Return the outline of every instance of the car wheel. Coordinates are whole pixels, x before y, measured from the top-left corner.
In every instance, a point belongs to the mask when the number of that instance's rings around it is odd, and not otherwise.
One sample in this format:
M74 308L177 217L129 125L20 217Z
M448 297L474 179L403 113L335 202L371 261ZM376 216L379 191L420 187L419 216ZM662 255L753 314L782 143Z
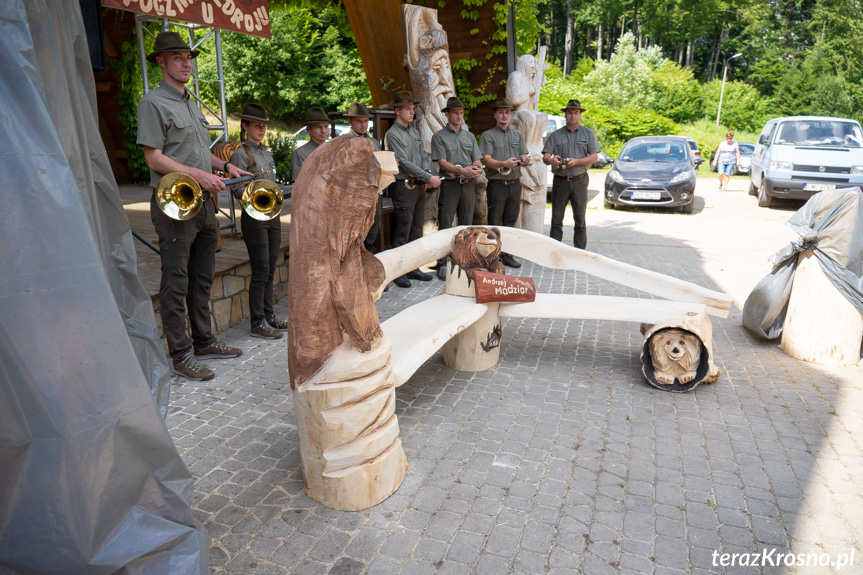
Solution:
M758 192L758 187L757 189L753 182L751 177L750 175L748 194L751 196L756 196Z
M681 212L685 214L692 214L694 210L694 197L693 200L689 203L685 205L681 206Z
M761 184L758 190L757 199L759 207L765 207L769 208L772 203L772 198L767 194L766 189L766 183L763 177Z
M608 199L603 198L603 205L604 209L614 210L615 206L615 205L607 200Z

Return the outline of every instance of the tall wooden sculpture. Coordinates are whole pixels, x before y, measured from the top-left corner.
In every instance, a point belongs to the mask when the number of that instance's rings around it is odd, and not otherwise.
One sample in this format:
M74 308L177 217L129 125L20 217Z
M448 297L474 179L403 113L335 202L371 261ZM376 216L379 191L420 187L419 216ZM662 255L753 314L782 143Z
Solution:
M288 356L306 493L326 506L343 510L359 510L377 504L398 488L404 476L406 461L398 434L389 341L382 332L371 293L381 287L385 273L381 263L363 248L363 240L372 223L379 190L391 183L397 169L392 152L373 153L370 141L362 138L337 138L321 146L307 158L292 195L291 260L288 299L289 317Z
M528 54L520 56L516 70L509 75L506 91L507 98L513 105L512 126L523 132L533 163L521 169L522 197L520 214L516 225L521 228L543 234L547 189L547 167L542 161L543 137L546 129L548 118L547 114L538 111L540 89L543 83L543 71L548 68L544 63L546 48L542 46L538 58Z

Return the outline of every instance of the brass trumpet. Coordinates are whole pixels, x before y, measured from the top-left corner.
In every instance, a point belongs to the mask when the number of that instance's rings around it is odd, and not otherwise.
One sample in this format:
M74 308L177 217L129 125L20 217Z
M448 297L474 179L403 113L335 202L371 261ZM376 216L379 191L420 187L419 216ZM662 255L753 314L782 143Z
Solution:
M203 205L203 195L200 185L192 177L180 172L173 172L162 177L157 184L155 191L157 205L161 211L171 218L177 220L188 220L194 218Z
M283 207L283 194L278 185L268 180L261 179L250 182L240 194L235 193L235 197L239 200L240 205L246 214L259 221L267 221L276 218L280 213Z

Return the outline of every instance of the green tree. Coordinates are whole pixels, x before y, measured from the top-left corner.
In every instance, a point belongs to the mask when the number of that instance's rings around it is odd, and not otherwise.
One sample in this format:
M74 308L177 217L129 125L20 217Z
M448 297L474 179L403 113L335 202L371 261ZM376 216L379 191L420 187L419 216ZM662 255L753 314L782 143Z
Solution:
M737 81L727 81L725 87L722 102L721 123L733 130L740 130L759 131L768 117L777 115L770 99L763 96L753 87L743 82ZM715 119L718 108L722 80L715 80L704 85L702 89L703 109L703 116Z
M701 91L699 84L694 78L692 71L670 61L665 61L653 74L653 83L655 94L652 110L669 117L678 122L686 122L694 120L700 117L702 112Z
M299 7L291 7L271 12L271 39L233 33L223 33L223 52L226 98L229 110L239 110L245 102L252 100L259 102L270 110L273 117L286 121L303 119L307 107L320 106L331 110L345 108L352 100L369 102L371 98L360 58L342 9L333 5L317 10ZM211 54L199 56L202 77L215 77L215 57ZM214 91L215 87L211 84L207 90Z
M655 46L642 50L637 50L634 36L628 31L619 40L609 61L599 61L591 72L585 76L582 86L586 94L605 102L611 107L647 109L651 108L654 100L653 81L653 74L665 61L660 46Z

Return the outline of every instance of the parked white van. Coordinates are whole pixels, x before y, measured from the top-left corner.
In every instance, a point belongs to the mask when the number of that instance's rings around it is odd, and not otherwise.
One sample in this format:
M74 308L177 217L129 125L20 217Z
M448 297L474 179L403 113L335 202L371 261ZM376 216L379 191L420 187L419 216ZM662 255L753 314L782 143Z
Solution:
M773 198L806 199L820 191L853 186L863 186L863 135L860 124L852 119L812 116L792 116L773 119L767 122L761 133L753 154L750 176L749 195L757 195L759 207L769 207Z

